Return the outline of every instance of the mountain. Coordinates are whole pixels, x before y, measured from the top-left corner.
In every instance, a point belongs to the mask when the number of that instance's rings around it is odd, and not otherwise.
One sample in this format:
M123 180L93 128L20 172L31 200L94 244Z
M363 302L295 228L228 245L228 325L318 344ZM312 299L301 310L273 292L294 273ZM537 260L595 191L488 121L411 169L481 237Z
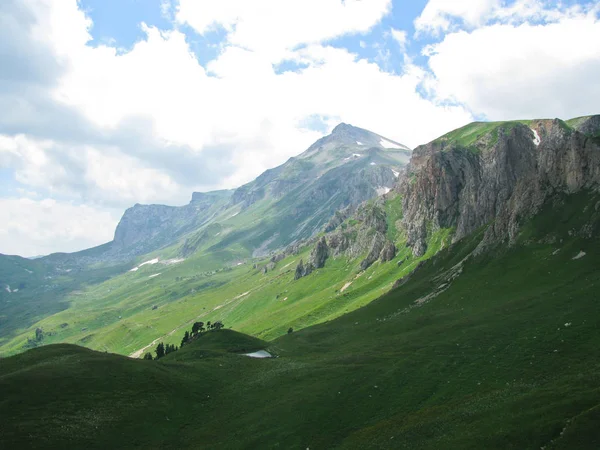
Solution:
M181 349L157 361L145 361L64 344L39 347L1 361L0 444L3 448L135 448L290 448L533 449L597 449L600 444L599 419L600 392L597 381L600 374L600 304L597 300L597 287L600 282L600 243L598 231L597 193L585 191L564 195L560 204L549 203L531 220L524 222L522 234L512 247L500 246L493 251L475 252L486 231L481 229L442 250L416 270L409 281L365 306L328 322L291 332L266 343L227 329L205 333ZM342 270L339 260L330 259L322 270L295 282L300 285ZM264 349L276 358L254 359L242 355ZM570 233L595 223L595 232L590 237ZM284 319L276 303L271 304L273 325ZM368 269L355 283L366 281L373 273ZM377 270L396 265L395 261L381 265ZM175 336L178 346L184 329ZM343 294L334 301L347 303ZM263 277L264 285L274 280Z
M337 210L347 207L354 208L363 202L389 191L394 186L400 171L409 162L411 151L407 147L366 130L341 123L327 136L318 141L302 154L273 169L267 170L255 180L233 191L222 191L194 194L190 204L182 207L172 207L156 205L137 205L127 210L117 228L111 250L113 254L132 256L143 254L176 243L178 238L185 236L181 249L181 256L188 256L199 249L198 243L206 237L206 225L221 228L224 221L240 214L235 227L225 227L221 235L228 240L221 247L239 243L256 257L318 233L322 227ZM251 213L261 209L261 220L256 221Z
M397 187L403 198L403 225L407 232L408 244L417 255L425 253L427 235L434 229L453 228L453 241L457 241L489 223L482 246L504 241L512 244L517 239L523 223L535 215L544 204L561 194L571 194L584 190L597 189L600 182L600 115L563 121L558 119L521 121L496 123L473 123L416 149L404 182Z
M146 251L131 262L73 270L65 268L72 255L57 255L32 261L16 257L2 257L3 282L11 286L0 293L0 349L7 357L0 364L0 391L7 393L0 404L0 446L8 448L47 447L68 448L195 447L236 448L497 448L596 449L600 444L598 428L600 317L597 289L600 277L600 115L563 121L558 119L469 124L416 149L403 169L408 150L367 131L343 124L303 153L238 190L211 195L196 194L188 206L162 210L136 206L118 228L118 240L80 253L90 260L121 246L124 256ZM176 346L195 321L222 321L228 329L207 332L157 362L137 359L161 342ZM262 349L277 357L257 360L242 355ZM327 217L326 193L338 209ZM390 192L376 191L391 173ZM195 211L191 205L206 201Z

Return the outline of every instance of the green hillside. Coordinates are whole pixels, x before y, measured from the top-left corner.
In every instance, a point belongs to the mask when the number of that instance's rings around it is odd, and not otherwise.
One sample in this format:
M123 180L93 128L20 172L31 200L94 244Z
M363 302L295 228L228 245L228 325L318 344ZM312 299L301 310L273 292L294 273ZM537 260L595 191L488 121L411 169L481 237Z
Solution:
M131 273L129 266L121 268L121 273L99 284L90 284L64 296L65 309L21 327L13 337L1 339L0 355L22 351L34 337L36 328L41 328L45 333L40 345L65 342L81 345L98 350L140 356L144 348L160 338L166 343L178 344L184 329L196 320L223 320L227 326L262 338L271 339L284 334L290 326L296 330L332 319L366 304L390 290L396 280L409 273L422 261L431 257L446 244L450 230L440 230L432 236L428 253L417 259L403 243L406 238L397 230L396 223L401 214L400 197L391 194L386 202L389 234L401 249L391 262L376 263L363 272L359 268L362 257L352 258L342 256L330 259L324 268L300 280L294 281L294 270L301 259L307 259L311 246L303 247L298 254L288 256L263 273L270 260L250 259L241 249L238 254L232 247L226 250L215 250L209 238L204 245L205 249L176 264L148 264ZM165 253L154 253L145 258L152 258ZM357 221L350 219L348 227Z
M589 223L598 197L583 193L554 202L524 228L518 245L510 250L502 246L477 255L472 252L481 238L482 232L444 249L422 266L405 284L364 307L329 322L306 328L263 344L225 330L205 334L186 347L158 361L135 360L67 345L54 345L35 349L0 361L0 447L9 448L41 447L46 448L327 448L596 449L600 444L597 422L600 417L600 306L597 294L600 272L598 222L593 222L590 238L575 237L572 232ZM257 360L235 353L255 350L263 346L277 358Z

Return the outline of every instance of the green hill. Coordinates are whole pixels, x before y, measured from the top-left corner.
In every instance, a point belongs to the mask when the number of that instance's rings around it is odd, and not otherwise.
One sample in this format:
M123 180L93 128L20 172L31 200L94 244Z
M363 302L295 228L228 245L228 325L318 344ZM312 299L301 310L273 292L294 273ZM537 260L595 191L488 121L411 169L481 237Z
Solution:
M0 361L0 447L5 448L327 448L596 449L600 444L600 433L597 424L600 417L600 313L597 290L600 281L599 222L594 219L598 196L583 193L550 202L537 217L526 224L512 249L500 244L483 252L473 252L484 235L484 228L442 251L421 266L405 284L364 307L336 319L263 343L226 330L207 333L182 349L158 361L136 360L68 345L44 346ZM237 353L264 347L277 358L254 360ZM586 225L592 229L586 236L572 234Z

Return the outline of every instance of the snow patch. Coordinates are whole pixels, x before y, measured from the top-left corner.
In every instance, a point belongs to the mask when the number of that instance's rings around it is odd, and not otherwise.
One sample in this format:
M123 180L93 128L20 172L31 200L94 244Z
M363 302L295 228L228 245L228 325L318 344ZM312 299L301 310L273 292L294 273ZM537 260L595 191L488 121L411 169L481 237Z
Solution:
M138 266L139 267L141 267L145 265L153 265L158 263L159 262L159 258L155 258L155 259L150 260L143 263Z
M371 162L370 164L371 166L375 166L377 164L375 162Z
M8 293L11 293L12 292L9 285L7 285L6 284L5 289Z
M272 356L270 353L264 350L260 350L255 352L243 354L245 356L253 358L261 358L259 359L266 358L271 358Z
M360 158L362 156L361 154L353 153L352 156L347 157L342 160L344 161L348 161L352 159L353 158Z
M390 192L391 189L387 187L378 187L377 189L376 187L376 191L378 195L379 196L384 195Z
M582 258L587 255L586 254L586 253L582 251L580 251L576 256L571 259L573 260L577 260Z
M235 213L228 218L230 219L237 216L239 213L239 211Z
M34 272L28 269L23 269L30 274L34 274L32 273Z
M534 137L533 142L535 146L539 146L541 142L541 140L537 131L531 128L532 133L533 131Z
M161 273L157 273L157 274L150 275L148 278L154 278L160 275L161 275Z
M174 259L163 260L161 263L165 265L171 265L180 263L186 260L182 258L172 258Z
M158 263L159 262L159 258L156 258L145 262L134 268L130 270L130 272L134 272L138 270L141 267L145 265L153 265Z
M395 177L398 178L400 173L399 172L392 169L392 171Z
M356 141L356 144L361 146L364 145L362 142L358 141Z

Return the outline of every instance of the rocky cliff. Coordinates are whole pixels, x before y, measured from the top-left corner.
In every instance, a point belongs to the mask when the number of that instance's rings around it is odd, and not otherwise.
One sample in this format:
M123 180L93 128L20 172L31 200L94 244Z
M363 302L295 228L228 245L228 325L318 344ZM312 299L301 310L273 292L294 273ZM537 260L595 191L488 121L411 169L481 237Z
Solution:
M600 115L565 122L558 119L497 123L476 123L455 131L415 150L405 176L396 188L403 198L403 225L414 254L421 255L425 252L428 233L438 228L453 228L455 242L482 226L489 225L481 248L500 241L515 242L521 223L536 214L544 203L557 194L597 188L600 182Z
M191 202L187 205L179 207L160 205L136 205L126 211L116 229L112 245L112 251L126 251L134 255L146 253L173 242L180 236L201 226L210 220L227 203L233 192L224 190L205 193L194 193Z

